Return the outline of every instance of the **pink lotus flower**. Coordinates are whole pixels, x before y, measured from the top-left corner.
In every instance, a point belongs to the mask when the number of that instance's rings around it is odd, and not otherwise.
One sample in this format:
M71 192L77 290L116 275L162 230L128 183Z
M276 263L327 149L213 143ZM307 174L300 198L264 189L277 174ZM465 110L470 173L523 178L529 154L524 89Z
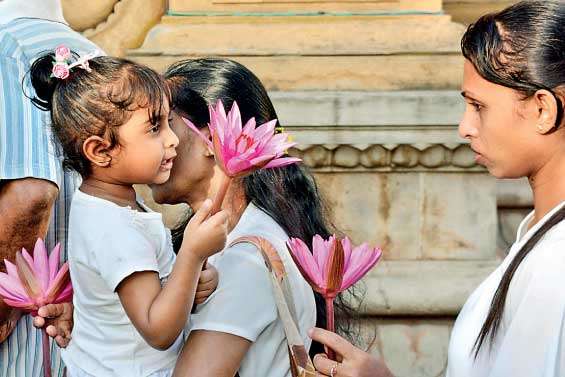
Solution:
M215 198L211 213L216 213L220 208L232 178L243 177L259 169L280 167L302 161L298 158L290 157L281 157L286 154L286 150L297 144L288 141L288 135L284 133L275 133L276 119L256 127L256 121L252 117L243 127L238 104L234 101L231 109L227 115L223 105L219 99L216 106L209 106L210 119L209 128L212 141L202 134L198 128L188 119L182 118L185 123L213 150L216 161L226 176Z
M228 177L244 176L259 168L271 168L283 166L301 161L300 159L291 157L282 157L287 149L297 144L288 141L288 135L284 133L275 134L274 131L277 120L275 119L256 127L255 119L251 118L243 127L239 109L235 100L227 116L222 102L218 101L215 107L209 106L210 119L209 128L212 140L208 140L190 120L183 118L186 124L203 139L214 152L218 164Z
M4 259L7 273L0 273L0 295L7 305L29 312L35 315L39 307L52 303L59 303L71 301L73 292L70 280L68 264L66 262L59 270L60 252L60 245L55 246L48 258L44 242L39 238L35 245L33 259L25 249L16 254L16 265Z
M53 67L52 72L52 76L56 78L62 79L66 79L69 76L70 72L68 65L65 63L56 63Z
M320 235L314 235L312 242L312 253L302 239L292 238L287 242L287 246L293 259L304 277L314 290L323 295L326 301L327 325L328 330L335 331L333 301L339 293L349 288L363 277L380 259L382 252L379 247L371 248L366 242L353 248L349 238L337 239L335 235L330 236L328 240L324 240ZM328 349L328 357L336 359L334 353Z
M60 254L60 245L55 246L48 257L44 240L38 239L35 244L33 259L25 249L16 253L16 263L14 264L4 259L7 273L0 273L0 296L7 305L30 313L35 316L40 307L52 303L56 304L71 301L73 292L69 272L68 264L64 263L59 270ZM51 376L50 364L49 343L48 337L43 328L43 348L44 376Z

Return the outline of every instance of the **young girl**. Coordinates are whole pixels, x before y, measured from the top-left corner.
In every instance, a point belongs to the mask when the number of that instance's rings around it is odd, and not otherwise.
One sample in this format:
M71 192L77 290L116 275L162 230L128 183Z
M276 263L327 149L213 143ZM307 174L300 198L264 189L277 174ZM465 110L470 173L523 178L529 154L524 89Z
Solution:
M51 112L52 128L63 150L65 166L74 169L82 176L83 182L73 198L69 223L69 261L74 290L74 320L73 339L62 355L71 376L168 376L172 373L182 341L182 334L192 306L201 269L207 257L222 249L226 239L226 215L222 212L208 218L210 206L209 201L198 211L186 230L186 236L175 261L170 234L163 225L161 215L148 209L136 196L132 184L159 184L168 180L179 140L169 127L169 93L163 79L153 70L122 59L98 57L88 60L61 47L54 52L40 57L32 66L30 75L37 97L33 99L36 104Z

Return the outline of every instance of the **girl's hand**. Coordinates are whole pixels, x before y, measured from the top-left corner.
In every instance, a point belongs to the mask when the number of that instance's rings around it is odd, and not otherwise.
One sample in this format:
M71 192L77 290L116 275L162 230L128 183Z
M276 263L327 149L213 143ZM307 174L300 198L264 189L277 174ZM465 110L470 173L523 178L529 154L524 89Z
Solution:
M197 287L194 303L196 304L200 304L207 300L210 295L215 291L218 285L219 281L219 276L216 268L212 265L208 263L205 269L201 272Z
M190 253L198 257L203 260L223 249L225 245L227 234L227 212L221 211L209 217L212 204L211 200L207 199L198 210L187 225L184 234L184 241L181 250L185 249Z
M357 348L338 335L332 332L318 328L314 328L309 331L309 335L312 339L321 343L331 348L337 353L339 362L328 359L326 355L320 354L315 356L313 362L319 376L344 377L394 377L383 361Z

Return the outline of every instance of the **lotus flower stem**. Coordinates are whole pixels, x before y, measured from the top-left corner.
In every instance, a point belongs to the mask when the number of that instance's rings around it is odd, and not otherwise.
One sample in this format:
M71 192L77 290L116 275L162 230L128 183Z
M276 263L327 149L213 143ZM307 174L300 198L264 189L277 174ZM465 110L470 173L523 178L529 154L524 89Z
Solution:
M325 298L326 306L326 316L327 324L326 326L328 331L335 332L334 311L334 298L327 297ZM329 359L335 361L336 359L335 351L328 347L326 347L326 352Z
M214 199L210 213L211 216L217 213L221 210L221 207L228 189L231 183L232 180L233 179L225 174L223 174L223 176L219 190L216 194Z
M50 377L52 376L51 372L51 368L50 349L49 337L46 331L45 327L44 326L41 330L42 334L42 343L43 357L44 377Z

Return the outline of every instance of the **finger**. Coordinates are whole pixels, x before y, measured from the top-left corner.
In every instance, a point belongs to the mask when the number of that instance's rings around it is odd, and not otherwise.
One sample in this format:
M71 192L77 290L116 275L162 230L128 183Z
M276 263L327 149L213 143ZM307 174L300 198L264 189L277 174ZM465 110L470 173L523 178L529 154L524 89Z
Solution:
M33 320L33 325L37 328L42 328L45 324L45 320L44 318L39 316L35 316Z
M227 225L228 217L227 211L223 210L222 210L211 216L210 217L207 221L207 223L215 225Z
M204 299L210 296L213 292L213 290L206 290L208 291L196 292L195 297L195 299L200 299L204 298Z
M207 291L214 290L214 289L216 286L216 282L214 281L208 281L210 282L203 283L199 283L197 286L197 292Z
M205 221L209 214L211 209L212 203L211 199L206 199L200 207L196 212L190 221L190 223L196 224L200 224Z
M70 338L71 336L72 326L72 322L68 321L65 321L58 324L60 325L57 328L59 335L61 335L66 338Z
M38 315L45 318L52 318L57 317L61 315L65 312L65 304L50 304L43 306L38 309Z
M208 267L200 273L199 282L199 284L204 284L209 282L215 280L217 273L215 269L216 268L212 268Z
M194 303L198 305L199 305L205 302L206 300L206 298L195 298Z
M329 376L331 372L332 368L337 367L334 371L334 376L335 376L339 375L336 373L339 369L339 365L341 365L335 361L331 360L324 354L318 354L314 356L313 362L314 366L317 371L324 373L324 374Z
M68 346L70 339L65 338L59 335L56 338L55 336L55 341L58 345L58 346L62 348L66 348Z
M312 339L321 343L329 347L345 358L348 358L354 351L356 348L343 338L335 333L323 329L317 328L313 328L309 330L308 334Z
M53 338L57 337L59 334L57 328L53 325L48 325L45 330L48 335Z

